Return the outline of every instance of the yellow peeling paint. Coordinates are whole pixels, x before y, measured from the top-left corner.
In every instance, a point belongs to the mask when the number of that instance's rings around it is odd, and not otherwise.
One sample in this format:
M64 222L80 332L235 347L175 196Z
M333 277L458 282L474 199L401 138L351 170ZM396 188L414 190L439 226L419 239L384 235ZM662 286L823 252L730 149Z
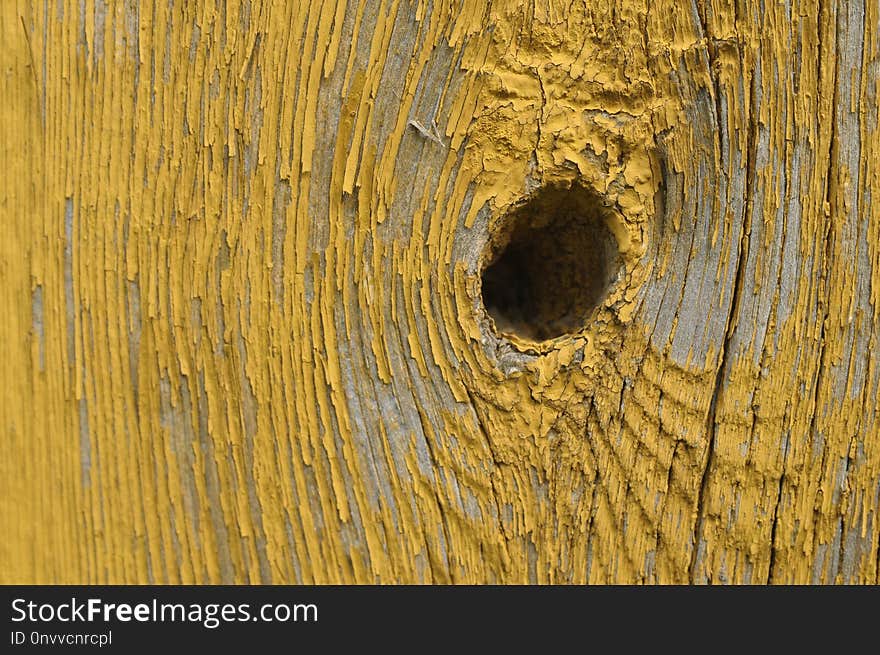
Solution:
M700 582L877 582L880 539L880 365L880 170L878 6L870 2L772 4L721 0L691 3L451 0L439 2L397 0L41 3L13 0L2 7L0 258L3 454L0 460L0 583ZM600 194L621 255L622 274L582 330L545 342L495 333L479 299L488 243L536 189L576 184Z

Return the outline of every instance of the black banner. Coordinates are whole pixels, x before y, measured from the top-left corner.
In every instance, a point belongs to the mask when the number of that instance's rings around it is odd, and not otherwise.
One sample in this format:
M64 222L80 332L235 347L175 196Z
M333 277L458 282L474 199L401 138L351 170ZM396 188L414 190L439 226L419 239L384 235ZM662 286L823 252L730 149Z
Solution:
M813 639L820 628L873 631L880 594L876 587L834 588L563 587L287 586L0 586L6 630L0 642L0 652L23 652L37 648L132 652L189 647L231 649L256 648L290 653L308 645L329 653L353 646L390 649L394 652L440 648L469 650L479 644L513 648L517 653L531 643L541 652L549 646L579 645L578 651L606 650L609 644L628 650L638 644L677 647L704 631L725 643L750 640L750 635L785 635L788 646L798 634Z

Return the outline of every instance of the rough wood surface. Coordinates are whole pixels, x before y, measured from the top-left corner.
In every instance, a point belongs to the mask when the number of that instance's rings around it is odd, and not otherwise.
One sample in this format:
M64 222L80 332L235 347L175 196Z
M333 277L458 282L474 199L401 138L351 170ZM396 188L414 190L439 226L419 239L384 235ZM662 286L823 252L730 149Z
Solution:
M130 1L32 2L2 2L0 263L2 387L0 391L0 582L880 582L880 362L880 7L875 0L651 0L488 2L477 0ZM542 343L497 333L480 300L480 269L508 211L545 186L593 188L614 210L623 272L585 328Z

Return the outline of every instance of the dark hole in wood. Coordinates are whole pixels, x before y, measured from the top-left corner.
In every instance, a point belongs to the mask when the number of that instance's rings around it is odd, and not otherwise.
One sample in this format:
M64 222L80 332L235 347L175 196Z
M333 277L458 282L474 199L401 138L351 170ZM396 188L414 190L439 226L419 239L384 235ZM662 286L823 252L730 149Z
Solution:
M540 341L579 331L604 299L620 268L620 259L617 241L608 226L609 209L604 207L597 193L576 185L569 188L547 187L537 192L525 203L508 214L495 235L491 234L482 277L482 300L498 331Z

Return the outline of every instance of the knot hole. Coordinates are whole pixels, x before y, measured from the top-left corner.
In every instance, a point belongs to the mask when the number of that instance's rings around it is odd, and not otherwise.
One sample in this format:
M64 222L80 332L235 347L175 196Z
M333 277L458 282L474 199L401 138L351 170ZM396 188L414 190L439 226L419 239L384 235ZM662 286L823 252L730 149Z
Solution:
M569 187L552 186L542 188L505 215L491 231L484 255L481 279L483 304L499 333L539 341L551 339L582 330L606 297L622 266L618 243L609 227L612 211L595 191L576 184Z

